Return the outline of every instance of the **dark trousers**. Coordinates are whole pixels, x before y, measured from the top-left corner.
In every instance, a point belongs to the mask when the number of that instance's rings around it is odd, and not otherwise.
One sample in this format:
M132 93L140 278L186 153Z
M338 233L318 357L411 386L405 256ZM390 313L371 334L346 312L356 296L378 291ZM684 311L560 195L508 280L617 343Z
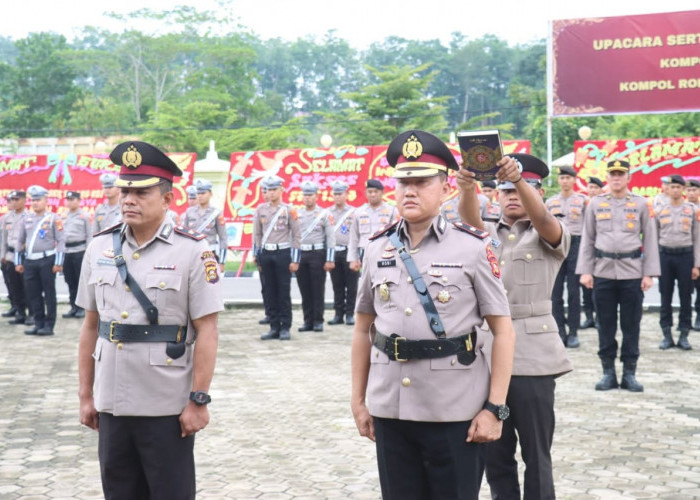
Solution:
M85 251L70 253L65 254L63 269L64 278L69 290L69 298L71 307L75 307L75 301L77 294L81 268L83 258Z
M592 314L594 312L593 289L587 288L580 284L581 289L582 301L582 309L586 315Z
M594 277L594 301L600 327L598 332L599 336L599 349L598 354L601 359L616 359L618 345L616 338L619 305L620 325L622 332L622 342L620 359L624 362L637 360L639 356L640 323L642 315L643 293L641 289L641 279L617 280Z
M659 278L659 289L661 297L660 322L661 327L673 327L673 317L672 298L676 281L678 285L680 307L680 311L678 324L680 330L689 330L692 326L692 301L693 281L691 276L694 259L693 251L680 254L669 254L661 250L660 255L661 274Z
M57 304L55 282L56 275L52 271L55 260L54 256L50 256L39 259L33 260L25 260L24 267L24 277L27 294L31 303L31 308L34 315L35 325L38 328L47 327L51 328L55 327Z
M323 317L325 302L325 290L326 272L323 268L325 261L326 249L316 250L302 251L299 268L296 274L298 286L301 294L303 317L304 324L309 325L323 323Z
M565 260L563 261L555 280L552 291L552 313L556 321L560 331L564 331L567 324L569 328L569 331L578 329L580 324L580 290L579 275L575 275L580 243L580 236L571 236L571 248ZM566 282L567 294L568 319L564 312L564 284Z
M477 500L484 470L483 455L483 444L465 442L470 422L421 422L374 417L378 467L383 500Z
M264 292L266 296L264 300L269 308L270 326L272 330L290 329L292 321L292 313L290 289L291 281L291 275L289 268L291 261L291 254L289 249L272 251L262 250L258 259L261 266L265 282Z
M261 294L263 299L263 303L265 315L265 317L270 318L269 306L268 306L265 293L265 281L263 272L258 259L258 263L257 267L259 272L259 277L261 284Z
M546 500L555 498L551 458L550 454L555 426L554 399L555 380L553 376L532 377L528 376L512 376L510 383L506 402L510 409L510 417L504 421L502 435L499 440L486 444L485 449L486 475L491 491L492 500L520 500L521 492L518 477L518 466L516 458L516 449L519 439L522 458L525 464L523 500Z
M15 268L14 263L10 261L4 261L1 266L11 305L17 309L16 317L25 317L27 306L27 296L24 284L23 276L16 271Z
M700 316L700 276L698 279L694 280L694 285L696 297L695 298L695 304L694 306L696 314Z
M150 417L116 417L108 413L99 413L98 454L100 463L103 491L106 500L193 500L195 496L194 434L182 439L178 416Z
M335 268L330 272L334 295L334 308L336 316L350 315L354 314L355 305L359 272L351 270L347 261L347 250L335 253Z

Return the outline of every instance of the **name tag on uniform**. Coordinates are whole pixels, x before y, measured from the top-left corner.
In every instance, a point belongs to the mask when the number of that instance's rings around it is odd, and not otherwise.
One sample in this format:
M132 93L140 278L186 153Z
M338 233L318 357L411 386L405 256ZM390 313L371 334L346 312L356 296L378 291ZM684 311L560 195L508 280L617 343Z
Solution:
M604 212L600 213L597 213L596 215L596 219L599 220L606 220L611 219L611 215L613 215L609 212Z
M100 265L116 266L113 259L101 258L97 260L97 264Z
M381 260L377 262L378 268L395 267L396 265L396 261L397 260L394 259L390 260Z

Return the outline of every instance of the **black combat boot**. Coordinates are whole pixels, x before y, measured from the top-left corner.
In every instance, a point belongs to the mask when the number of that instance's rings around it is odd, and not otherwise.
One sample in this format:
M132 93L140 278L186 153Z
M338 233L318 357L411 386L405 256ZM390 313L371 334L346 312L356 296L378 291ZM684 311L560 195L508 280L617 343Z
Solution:
M623 364L623 374L620 386L622 389L626 389L632 392L643 392L643 386L637 382L635 377L637 361L635 360L633 361L625 361Z
M601 380L595 385L595 390L602 391L618 388L618 383L615 370L614 359L603 359L602 362L603 372L603 376Z
M577 348L581 345L580 344L577 334L577 330L573 328L571 328L567 337L566 342L566 347L571 348Z
M659 349L665 350L675 346L672 336L671 328L670 326L662 327L663 339L659 345Z
M677 345L680 349L685 350L691 350L692 348L688 340L689 330L687 329L681 329L681 332Z
M70 310L66 313L62 314L62 317L65 318L71 318L75 317L77 312L77 308L75 305L71 305L71 306Z
M330 320L328 322L329 325L334 325L343 324L344 322L343 316L342 314L338 314L336 313L334 317Z
M14 317L17 313L18 311L16 310L18 309L13 306L11 306L11 308L7 311L1 314L2 317Z
M354 325L355 323L354 317L353 314L346 314L346 324L349 325Z
M280 336L280 332L278 328L271 328L269 331L261 335L261 340L265 340L278 339Z
M581 323L580 328L580 329L584 329L591 328L595 326L595 322L593 318L593 312L591 311L585 311L585 315L586 317L585 321Z

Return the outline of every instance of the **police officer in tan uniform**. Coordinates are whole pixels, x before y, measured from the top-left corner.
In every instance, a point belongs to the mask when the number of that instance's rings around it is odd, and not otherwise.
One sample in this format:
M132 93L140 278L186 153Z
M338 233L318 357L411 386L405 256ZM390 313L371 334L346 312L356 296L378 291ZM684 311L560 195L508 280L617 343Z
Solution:
M332 194L334 205L328 209L334 222L335 246L335 266L330 272L334 295L334 306L335 316L327 323L331 325L344 324L353 325L355 304L359 272L351 269L347 260L349 237L355 223L354 208L347 203L347 193L349 186L344 182L338 180L332 183Z
M635 392L643 392L643 387L636 379L636 370L639 353L639 338L644 292L653 285L652 277L660 274L657 234L652 211L643 197L630 193L627 188L630 176L628 161L616 160L608 162L607 184L611 192L596 197L590 202L586 212L580 252L576 273L581 275L581 283L592 290L599 323L599 355L603 368L603 377L596 386L596 390L609 390L618 387L615 365L618 344L616 340L618 305L620 313L620 325L622 332L621 358L623 365L623 377L619 387Z
M207 242L216 255L219 263L221 272L224 272L227 252L227 236L225 223L222 212L217 208L210 206L210 202L212 195L212 184L209 180L203 179L196 179L194 184L197 192L197 206L189 207L184 214L182 225L206 236Z
M366 189L367 203L356 209L355 214L355 224L350 233L348 253L347 259L352 270L356 271L360 270L363 254L370 236L380 229L398 219L398 213L396 207L382 201L384 187L381 182L375 179L369 179L366 183Z
M500 219L501 213L501 209L497 199L497 185L495 181L492 180L489 180L481 182L481 192L488 200L481 208L481 216L482 220L496 222Z
M696 210L700 209L700 180L696 179L691 179L687 181L686 188L686 192L687 200L695 205ZM693 329L700 332L700 276L697 279L693 280L696 298L695 296L694 308L696 315L695 321L693 325Z
M26 214L25 208L26 202L26 192L19 190L14 190L8 196L8 211L0 220L0 229L1 233L0 240L0 259L2 263L2 269L11 303L11 309L1 315L5 317L11 317L10 324L33 324L32 310L27 317L27 310L28 302L23 278L21 274L17 272L14 262L15 249L17 244L18 229L21 225L21 221Z
M53 336L57 310L57 302L55 284L56 273L62 271L65 248L65 236L61 219L55 214L47 210L47 198L48 192L43 186L33 185L26 190L31 199L32 213L27 214L20 222L15 250L15 267L18 273L23 274L28 297L32 304L31 308L34 315L34 326L23 333L28 335Z
M557 323L560 337L565 345L570 348L577 348L580 344L577 333L580 323L580 278L575 274L585 210L589 200L586 196L573 190L577 175L575 170L570 167L560 167L557 181L562 191L546 200L546 208L555 216L561 218L571 234L571 245L568 255L561 265L552 290L552 311ZM564 286L565 282L567 291L568 318L564 311Z
M675 345L672 335L673 317L672 299L676 280L678 284L678 293L680 304L678 327L680 334L677 346L684 350L690 350L691 346L688 339L689 331L692 325L692 307L691 303L693 286L693 281L700 276L700 210L693 204L683 200L683 190L686 182L681 175L670 175L668 192L669 202L656 208L656 220L658 235L661 273L659 279L659 289L661 297L660 324L663 335L659 348L665 350Z
M512 154L513 161L506 163L498 173L502 217L498 223L486 223L484 228L490 235L508 297L516 337L512 376L506 401L512 416L505 422L501 439L486 446L486 474L493 498L518 499L555 499L551 457L551 448L555 425L554 402L555 379L573 369L565 348L558 335L557 323L552 313L551 291L561 265L570 253L571 236L565 223L546 208L543 198L542 179L549 175L549 169L539 158L526 154ZM463 191L462 217L465 222L478 227L483 226L476 209L473 173L461 169L458 175L458 182ZM523 494L519 483L516 449L519 442L525 467Z
M597 321L594 316L594 304L592 296L592 289L587 288L580 284L580 286L582 297L582 309L586 319L581 323L580 328L583 329L591 328L595 326L597 327ZM587 188L588 202L596 196L602 193L602 190L605 184L599 178L592 176L588 178Z
M131 141L116 146L109 158L122 167L116 185L120 191L123 222L96 235L86 251L80 282L77 304L87 310L78 341L80 423L99 431L98 452L105 499L191 500L195 498L194 435L209 423L209 390L214 368L218 338L217 317L223 307L217 261L202 235L182 227L175 227L165 214L173 198L172 180L183 172L160 150L145 142Z
M121 221L121 214L119 202L119 190L115 185L116 175L109 173L105 173L100 176L100 181L103 187L103 191L106 201L97 207L94 214L92 230L93 234L100 232L116 224Z
M270 315L269 306L266 297L264 276L262 272L262 268L256 258L257 253L255 251L252 258L256 265L261 285L261 292L265 314L263 318L258 321L258 324L270 324ZM268 191L266 183L268 179L267 177L260 181L260 192L264 203L268 203ZM256 227L254 224L253 231L253 241L256 241Z
M71 309L62 315L63 318L84 318L84 310L75 304L79 282L82 261L86 248L92 238L90 218L80 206L81 194L77 191L67 191L65 197L68 210L63 219L65 238L65 256L63 268L64 278L68 286Z
M187 186L185 190L187 194L187 200L188 208L197 206L197 190L196 186L192 185L188 186Z
M514 334L499 270L485 232L460 224L450 224L440 213L440 203L450 193L447 172L458 167L453 155L441 140L427 132L412 130L395 137L387 151L388 162L395 167L397 205L403 218L373 236L366 249L358 291L352 349L352 411L360 434L376 442L382 497L386 500L427 499L477 499L483 475L483 443L498 439L509 410L504 405L512 362ZM485 317L494 335L491 376L482 348L486 338L476 335L475 328L481 325Z
M323 331L323 315L325 304L325 292L326 272L332 270L335 266L335 245L334 222L328 210L320 208L316 203L318 195L318 185L310 181L306 181L301 184L304 207L299 211L300 241L301 258L296 276L302 300L303 322L298 331Z
M301 234L297 211L288 204L282 203L283 179L278 176L271 176L264 181L267 187L268 202L258 206L254 215L254 252L257 263L261 266L265 282L264 292L270 315L270 330L260 336L262 341L272 339L289 340L292 320L291 295L290 296L291 274L298 270L300 259L300 238Z

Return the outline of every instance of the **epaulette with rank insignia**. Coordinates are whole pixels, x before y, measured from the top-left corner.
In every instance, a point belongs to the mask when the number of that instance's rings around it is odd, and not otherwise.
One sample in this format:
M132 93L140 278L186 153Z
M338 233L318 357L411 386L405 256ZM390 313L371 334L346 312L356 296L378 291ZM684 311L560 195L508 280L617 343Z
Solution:
M107 234L111 233L118 229L121 230L123 224L124 223L120 222L116 224L99 232L94 234L93 237L96 236Z
M207 236L194 230L183 226L175 226L174 231L176 233L194 240L199 241L205 239Z
M461 231L472 235L478 238L483 239L487 238L489 235L488 231L481 230L473 226L465 224L461 222L453 222L454 227Z
M372 241L388 233L392 230L396 228L396 227L400 221L396 221L394 222L389 224L385 226L370 237L369 240Z

